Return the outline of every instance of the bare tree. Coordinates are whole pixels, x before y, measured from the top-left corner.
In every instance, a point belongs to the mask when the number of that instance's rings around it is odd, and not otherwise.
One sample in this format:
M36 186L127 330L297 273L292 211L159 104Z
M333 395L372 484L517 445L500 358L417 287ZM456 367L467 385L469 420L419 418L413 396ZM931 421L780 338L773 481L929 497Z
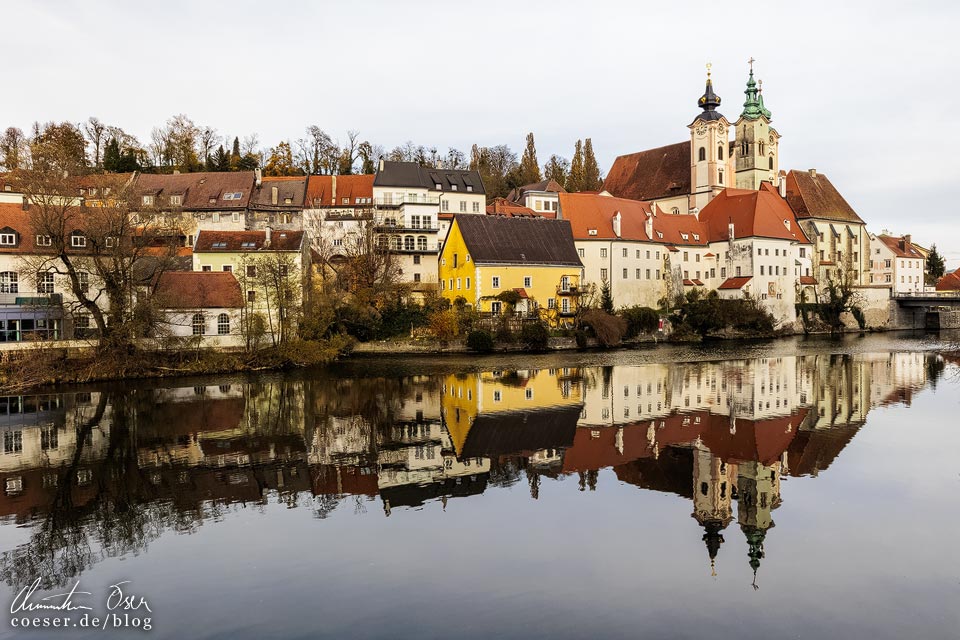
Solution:
M216 129L210 126L206 126L198 130L198 141L200 153L200 159L203 163L205 168L209 170L210 158L215 149L220 143L220 138Z
M93 156L92 160L93 167L98 170L102 168L102 150L108 139L108 133L109 127L95 117L90 117L83 125L82 127L87 139L90 143Z
M26 164L28 160L29 148L27 143L27 139L22 130L16 127L8 127L0 138L0 166L9 171L13 171Z

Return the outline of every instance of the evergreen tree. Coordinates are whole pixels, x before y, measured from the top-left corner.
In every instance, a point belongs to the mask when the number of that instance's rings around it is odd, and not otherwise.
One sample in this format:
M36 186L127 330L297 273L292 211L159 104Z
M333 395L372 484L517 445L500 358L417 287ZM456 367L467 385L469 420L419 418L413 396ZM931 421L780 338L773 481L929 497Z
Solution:
M118 173L127 173L140 170L141 166L135 151L132 149L128 149L121 155L117 170Z
M547 180L553 180L565 188L570 165L569 161L562 157L556 155L552 155L543 168L543 177Z
M930 253L927 258L926 265L927 271L929 275L936 279L941 278L945 273L945 262L943 257L939 253L935 244L932 244Z
M585 189L584 182L585 175L584 172L584 165L583 146L581 140L577 140L575 147L575 151L566 182L565 187L568 192L577 192Z
M519 173L520 186L535 183L541 181L541 175L537 157L534 139L534 135L532 132L527 134L526 141L526 146L520 162Z
M111 137L107 143L104 150L102 164L104 171L113 173L120 172L120 166L122 161L120 147L116 138Z
M601 308L608 313L613 313L614 307L611 290L609 282L603 281L601 288Z
M239 170L242 161L240 149L240 145L238 137L235 137L233 144L232 151L230 155L230 166L232 170Z
M583 152L583 182L581 190L588 191L596 191L600 189L602 185L601 173L593 151L591 138L586 138L584 143Z
M226 153L222 145L221 144L212 156L211 160L212 170L220 172L230 171L231 161L230 155Z

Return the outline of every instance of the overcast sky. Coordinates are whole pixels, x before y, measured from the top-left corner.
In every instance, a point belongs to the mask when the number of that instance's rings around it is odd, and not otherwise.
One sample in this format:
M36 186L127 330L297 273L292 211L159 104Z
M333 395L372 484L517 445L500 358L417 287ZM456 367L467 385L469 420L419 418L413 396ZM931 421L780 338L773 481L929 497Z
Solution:
M960 127L950 113L960 102L956 46L959 5L951 2L869 2L739 3L562 1L406 2L397 1L303 2L84 2L12 2L2 10L6 30L0 46L5 86L1 125L28 128L34 120L81 121L92 115L149 141L150 129L179 112L230 137L257 133L264 147L302 136L306 126L314 123L341 140L349 128L388 149L407 140L441 149L505 143L520 152L526 132L534 131L541 165L554 152L570 158L576 138L590 137L605 173L616 155L686 140L704 85L705 63L711 62L722 113L732 121L739 115L750 56L781 139L781 168L816 169L827 174L874 232L911 233L921 245L936 242L954 266L960 266L960 231L952 201L958 171L947 150L959 147Z

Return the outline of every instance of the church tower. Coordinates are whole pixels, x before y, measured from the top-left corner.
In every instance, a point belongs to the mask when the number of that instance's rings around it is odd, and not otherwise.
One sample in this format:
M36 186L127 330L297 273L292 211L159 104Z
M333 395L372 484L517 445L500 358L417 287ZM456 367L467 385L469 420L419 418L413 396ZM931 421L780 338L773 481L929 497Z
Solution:
M736 129L734 150L735 156L736 188L758 190L764 181L775 184L779 170L778 149L780 135L770 124L772 118L769 110L765 108L762 95L762 80L759 89L753 73L753 58L749 60L750 70L745 92L746 98L743 111L735 125Z
M781 463L776 461L771 465L765 465L760 462L752 461L738 465L738 522L748 544L749 564L753 571L754 578L753 587L757 588L756 579L761 560L765 556L764 543L768 530L774 526L771 512L781 504L780 487Z
M691 514L704 529L702 540L706 544L712 575L716 575L715 562L720 546L725 541L722 532L733 519L732 503L737 475L736 465L728 465L721 459L713 455L707 447L698 442L694 445L693 492L694 512Z
M723 115L716 111L721 102L721 98L714 93L711 76L710 66L708 63L705 93L698 99L698 106L703 110L689 126L691 133L691 187L690 208L702 209L714 196L727 186L727 182L730 178L726 170L726 158L729 152L729 123Z

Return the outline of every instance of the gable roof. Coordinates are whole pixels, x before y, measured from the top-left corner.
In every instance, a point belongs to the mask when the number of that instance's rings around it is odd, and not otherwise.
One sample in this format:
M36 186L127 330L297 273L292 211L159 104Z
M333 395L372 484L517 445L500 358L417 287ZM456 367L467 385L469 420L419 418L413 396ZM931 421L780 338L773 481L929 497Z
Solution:
M239 172L204 172L173 174L139 174L134 182L133 193L137 196L131 204L134 209L140 208L142 196L151 195L158 199L154 204L161 209L169 205L169 196L182 196L181 208L185 210L228 210L247 209L255 184L255 175L253 171L241 171Z
M311 207L342 206L356 205L358 199L365 201L358 204L371 204L373 196L374 174L360 174L358 175L341 175L337 176L325 175L311 175L308 179L306 197L306 206ZM343 204L344 197L348 200L348 205Z
M737 290L741 289L752 280L752 276L747 276L743 277L736 277L728 278L717 288L723 290Z
M864 224L864 222L842 196L825 175L814 170L806 171L790 170L786 176L786 200L798 219L809 218L822 218Z
M195 242L194 253L205 252L240 252L281 251L290 252L299 251L303 245L304 231L272 231L270 246L266 246L266 231L219 231L201 230L198 234Z
M556 212L550 211L539 212L505 198L501 197L496 197L492 203L486 206L486 214L491 215L518 216L535 217L556 218Z
M484 187L479 172L466 170L436 169L422 166L415 162L405 162L383 161L380 170L375 174L374 186L383 187L411 187L424 188L435 191L450 192L469 192L481 194L485 194Z
M787 240L806 244L810 243L798 224L792 210L772 186L765 182L759 190L725 189L718 194L704 207L699 216L709 227L710 241L729 240L729 224L733 222L735 238L757 237Z
M604 182L603 189L618 197L639 200L650 200L674 196L687 195L691 192L690 141L675 144L617 157L610 169Z
M506 199L519 204L527 192L567 193L565 189L553 179L542 180L542 181L514 188L507 194Z
M901 258L922 259L924 255L905 237L896 237L882 234L877 237L887 248L893 252L895 256Z
M704 246L709 242L708 228L693 215L685 214L665 214L654 205L646 202L597 194L577 193L561 193L560 197L560 217L571 222L575 240L606 239L619 239L635 241L650 241L662 244L673 244L689 246ZM613 219L618 212L621 217L621 228L619 237L614 233ZM653 237L648 237L646 231L646 218L653 215L652 225Z
M945 275L939 279L936 285L936 291L960 291L960 269L959 269L951 273Z
M582 267L574 242L570 224L567 220L553 220L541 218L509 217L465 214L454 216L454 225L459 228L461 235L474 263L479 264L531 264Z
M262 179L260 186L255 188L253 195L250 199L250 207L257 209L294 209L299 210L304 207L306 191L307 177L303 176L291 176L289 177L266 177ZM273 200L273 192L276 188L277 195L276 204Z
M158 277L154 290L154 294L161 308L172 309L230 308L244 307L244 302L239 283L233 273L213 271L166 271Z

